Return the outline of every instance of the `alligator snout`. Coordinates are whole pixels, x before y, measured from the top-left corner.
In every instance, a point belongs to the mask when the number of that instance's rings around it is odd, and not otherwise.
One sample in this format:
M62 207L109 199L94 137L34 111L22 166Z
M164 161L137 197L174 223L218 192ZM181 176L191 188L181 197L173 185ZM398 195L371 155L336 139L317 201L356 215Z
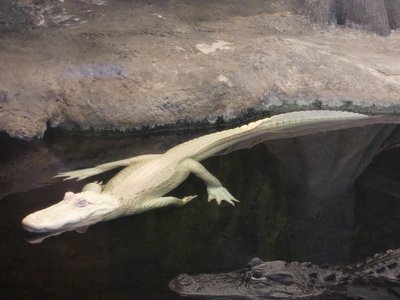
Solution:
M194 292L197 288L197 284L195 279L191 276L187 274L181 274L179 275L169 282L169 287L171 290L184 295L188 293L190 291Z
M192 285L195 283L194 278L187 274L181 274L179 275L169 282L169 288L174 291L179 292L177 291L182 291L184 288Z
M195 282L193 278L193 277L189 276L191 275L185 274L179 274L176 279L180 285L187 286L193 284Z
M35 225L41 224L42 222L41 218L39 217L35 214L31 214L27 216L22 220L22 224L25 230L32 232L37 232L38 230L38 229Z
M32 232L38 233L50 231L55 230L51 228L48 218L44 217L39 213L41 212L37 212L31 214L27 216L22 220L22 224L25 230Z

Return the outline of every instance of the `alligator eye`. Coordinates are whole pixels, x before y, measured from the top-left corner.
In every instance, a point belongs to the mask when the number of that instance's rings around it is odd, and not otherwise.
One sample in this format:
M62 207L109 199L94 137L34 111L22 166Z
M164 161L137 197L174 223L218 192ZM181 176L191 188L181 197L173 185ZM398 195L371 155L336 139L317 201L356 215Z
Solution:
M86 206L88 202L84 199L80 199L77 203L78 208L79 207L83 207Z
M258 271L254 271L253 273L252 271L251 278L254 279L262 279L264 276L262 272Z

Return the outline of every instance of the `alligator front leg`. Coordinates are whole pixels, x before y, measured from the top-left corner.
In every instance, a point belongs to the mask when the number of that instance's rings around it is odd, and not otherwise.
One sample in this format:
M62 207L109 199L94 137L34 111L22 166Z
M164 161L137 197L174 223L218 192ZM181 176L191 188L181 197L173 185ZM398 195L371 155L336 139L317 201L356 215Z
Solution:
M187 196L181 199L176 197L170 196L157 198L149 200L147 200L135 210L135 213L139 213L150 210L167 206L171 205L176 206L182 206L186 204L193 199L197 197L197 195L193 195L191 196Z
M160 156L159 154L150 154L148 155L142 155L130 158L112 162L99 165L92 168L89 168L71 171L60 173L58 175L54 176L55 178L60 177L67 177L62 180L76 179L80 180L99 174L103 173L116 168L121 167L126 167L134 164L139 165L154 159Z
M222 186L222 183L214 176L209 172L207 170L204 166L195 160L191 159L186 159L184 162L185 165L191 172L204 181L207 187L208 197L208 201L215 200L219 205L223 201L227 202L234 206L236 204L233 202L240 202L233 196L232 196L228 190Z

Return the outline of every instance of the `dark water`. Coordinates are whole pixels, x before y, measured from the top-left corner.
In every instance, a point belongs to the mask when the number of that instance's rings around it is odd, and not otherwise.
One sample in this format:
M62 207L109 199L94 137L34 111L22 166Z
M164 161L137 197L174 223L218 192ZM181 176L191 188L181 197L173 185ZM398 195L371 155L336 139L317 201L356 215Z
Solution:
M204 184L193 175L171 194L181 196L197 194L198 198L184 207L160 209L143 214L94 225L85 233L69 232L45 240L41 243L31 244L26 241L37 237L25 234L19 222L26 215L59 201L66 191L80 191L84 184L95 179L106 181L117 172L110 172L80 182L55 180L50 177L61 171L81 168L145 153L161 152L178 143L200 134L187 132L128 136L88 136L54 133L48 135L44 142L28 143L13 141L2 136L0 188L3 198L0 202L0 228L1 232L0 257L0 299L181 299L168 290L168 282L179 273L197 273L226 271L240 268L255 255L266 260L311 261L318 263L350 263L387 249L400 247L400 149L394 147L400 136L400 128L393 125L375 125L267 141L256 146L206 160L204 164L241 202L235 207L225 204L208 203Z

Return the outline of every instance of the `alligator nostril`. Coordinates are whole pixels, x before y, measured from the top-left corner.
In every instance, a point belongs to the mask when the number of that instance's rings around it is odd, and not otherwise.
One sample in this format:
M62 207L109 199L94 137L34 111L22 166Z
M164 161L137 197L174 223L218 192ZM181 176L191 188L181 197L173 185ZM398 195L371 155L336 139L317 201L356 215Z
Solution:
M190 275L186 274L180 274L177 278L177 282L178 280L179 284L186 286L193 284L194 282L193 278Z
M22 224L25 226L27 226L31 224L33 219L33 215L29 215L27 216L22 220Z
M33 232L35 227L40 225L43 224L43 220L36 214L31 214L27 216L22 220L22 224L25 229Z
M27 216L29 217L29 221L35 223L40 223L42 220L42 218L36 214L31 214L33 215Z

